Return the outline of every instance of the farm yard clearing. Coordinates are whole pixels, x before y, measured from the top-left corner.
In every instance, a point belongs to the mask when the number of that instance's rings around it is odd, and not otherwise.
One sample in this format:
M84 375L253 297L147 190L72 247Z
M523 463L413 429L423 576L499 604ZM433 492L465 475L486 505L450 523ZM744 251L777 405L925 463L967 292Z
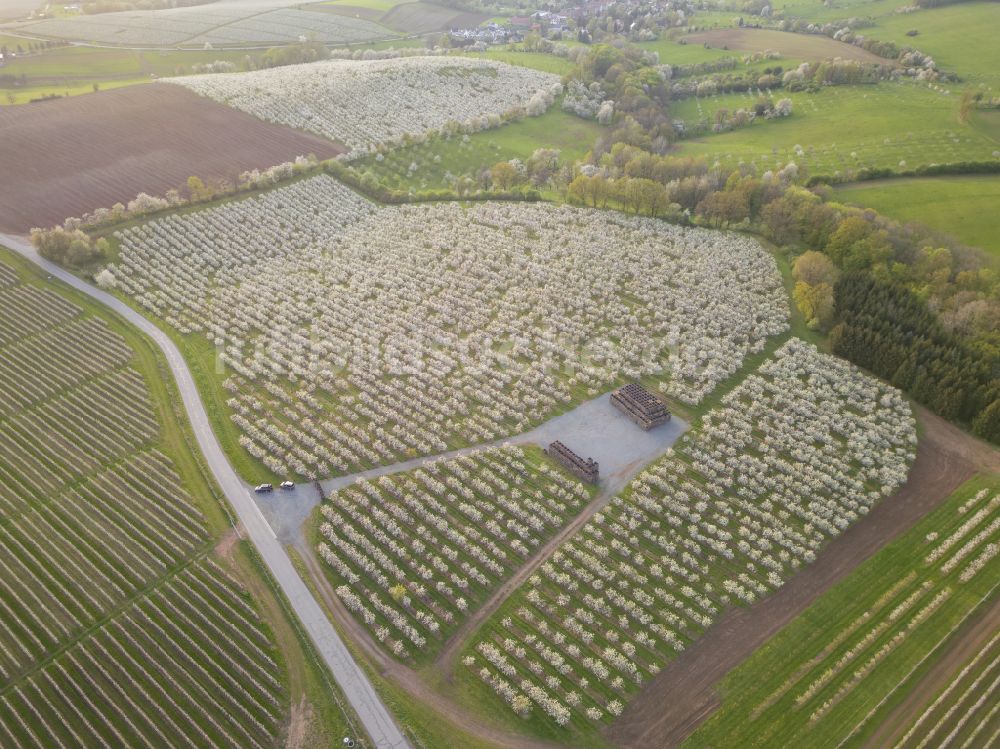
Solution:
M174 86L144 85L28 106L0 108L0 228L22 235L34 226L60 224L65 218L133 199L138 193L164 194L167 190L184 187L189 177L234 179L245 169L268 167L312 152L322 159L340 153L342 149L326 139L263 122ZM43 152L33 152L30 145L43 137L48 145Z
M523 433L485 445L462 448L431 456L414 459L320 481L322 495L328 496L345 488L359 480L373 481L385 476L416 469L430 462L467 456L489 447L532 445L544 449L556 440L568 442L578 453L597 460L601 467L600 491L605 494L621 489L641 467L663 454L687 428L687 423L675 416L668 426L648 432L636 429L629 419L612 407L608 393L604 393ZM298 485L293 492L256 495L255 501L282 542L301 546L309 531L304 525L322 498L314 486Z

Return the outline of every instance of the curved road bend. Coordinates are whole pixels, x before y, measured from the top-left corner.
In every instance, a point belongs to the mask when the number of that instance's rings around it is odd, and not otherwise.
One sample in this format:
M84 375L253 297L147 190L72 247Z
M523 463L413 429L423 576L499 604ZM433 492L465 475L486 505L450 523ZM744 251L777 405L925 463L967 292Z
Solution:
M287 553L259 511L247 487L234 471L216 439L189 369L173 341L152 322L115 297L85 282L58 266L40 257L31 245L21 238L0 234L0 243L34 263L51 275L102 303L153 339L164 354L175 379L196 438L209 467L271 573L286 596L323 660L327 665L377 749L411 749L409 744L365 674L355 661L322 609L295 569Z

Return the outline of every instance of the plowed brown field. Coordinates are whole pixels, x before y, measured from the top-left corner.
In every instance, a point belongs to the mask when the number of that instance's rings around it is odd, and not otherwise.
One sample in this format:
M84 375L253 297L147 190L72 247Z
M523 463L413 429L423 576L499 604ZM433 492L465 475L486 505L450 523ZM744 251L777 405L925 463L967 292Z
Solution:
M341 146L324 138L266 122L199 96L177 85L146 84L39 103L0 107L0 230L21 234L35 226L50 226L93 209L128 201L140 192L161 195L171 188L184 186L189 176L233 179L244 170L271 166L311 153L327 159L343 151Z

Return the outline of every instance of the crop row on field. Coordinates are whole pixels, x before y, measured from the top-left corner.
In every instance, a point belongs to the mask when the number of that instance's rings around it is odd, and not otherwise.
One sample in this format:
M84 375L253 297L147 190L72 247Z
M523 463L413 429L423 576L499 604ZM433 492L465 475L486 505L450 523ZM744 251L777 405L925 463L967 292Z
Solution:
M155 748L188 744L210 747L269 747L285 712L283 688L271 641L250 603L222 570L202 557L208 538L203 517L178 475L171 458L160 450L160 427L143 374L133 368L134 351L103 318L90 315L55 292L20 280L14 269L0 263L0 390L7 394L0 409L0 742L6 747L130 746Z
M622 713L626 701L731 605L753 602L777 588L824 545L904 482L916 443L915 425L908 405L898 392L793 338L704 417L701 429L688 436L663 460L642 472L629 488L559 548L485 630L464 658L464 663L517 713L534 713L557 726L607 720Z
M619 214L540 205L492 203L377 208L327 177L319 177L205 212L163 218L120 234L120 263L111 267L111 282L183 333L206 334L235 373L224 384L244 448L275 472L319 476L493 440L519 432L586 396L593 397L627 377L659 377L669 393L691 404L699 401L772 336L787 329L788 307L774 260L757 242L744 236L683 228Z

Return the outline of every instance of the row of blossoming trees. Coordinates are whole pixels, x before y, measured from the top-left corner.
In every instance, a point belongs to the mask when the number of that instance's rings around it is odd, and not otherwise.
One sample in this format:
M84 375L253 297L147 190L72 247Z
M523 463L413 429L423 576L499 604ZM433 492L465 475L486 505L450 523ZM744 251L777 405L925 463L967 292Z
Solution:
M0 263L0 732L0 746L29 749L40 747L270 747L287 710L285 692L271 637L241 588L204 554L210 540L201 511L180 478L165 444L143 372L136 371L134 350L109 325L49 289L22 280L12 268Z
M793 338L722 401L672 453L648 469L548 559L469 648L463 662L519 714L534 713L561 726L576 720L607 720L621 713L627 700L730 606L751 603L777 588L802 565L811 562L820 548L904 482L916 445L915 425L907 402L897 391Z
M233 374L224 382L243 447L275 473L323 476L513 435L586 397L595 396L627 378L658 377L677 399L696 404L774 334L787 330L788 305L773 258L755 241L742 236L666 225L653 220L571 208L518 203L446 204L377 208L327 176L319 176L248 199L201 212L165 217L120 233L121 259L109 272L110 281L181 332L208 336Z
M399 657L418 657L433 654L469 611L475 608L582 507L594 490L541 462L539 452L511 446L485 449L468 456L433 462L412 472L383 477L375 481L362 480L331 496L321 509L319 556L328 564L338 584L336 592L348 609L370 628L375 637Z
M348 146L351 155L360 155L377 147L425 137L431 133L473 132L499 126L507 118L521 114L538 115L544 113L562 91L558 75L493 61L449 56L445 57L417 57L364 61L334 60L234 74L212 74L168 80L266 120L317 133Z

